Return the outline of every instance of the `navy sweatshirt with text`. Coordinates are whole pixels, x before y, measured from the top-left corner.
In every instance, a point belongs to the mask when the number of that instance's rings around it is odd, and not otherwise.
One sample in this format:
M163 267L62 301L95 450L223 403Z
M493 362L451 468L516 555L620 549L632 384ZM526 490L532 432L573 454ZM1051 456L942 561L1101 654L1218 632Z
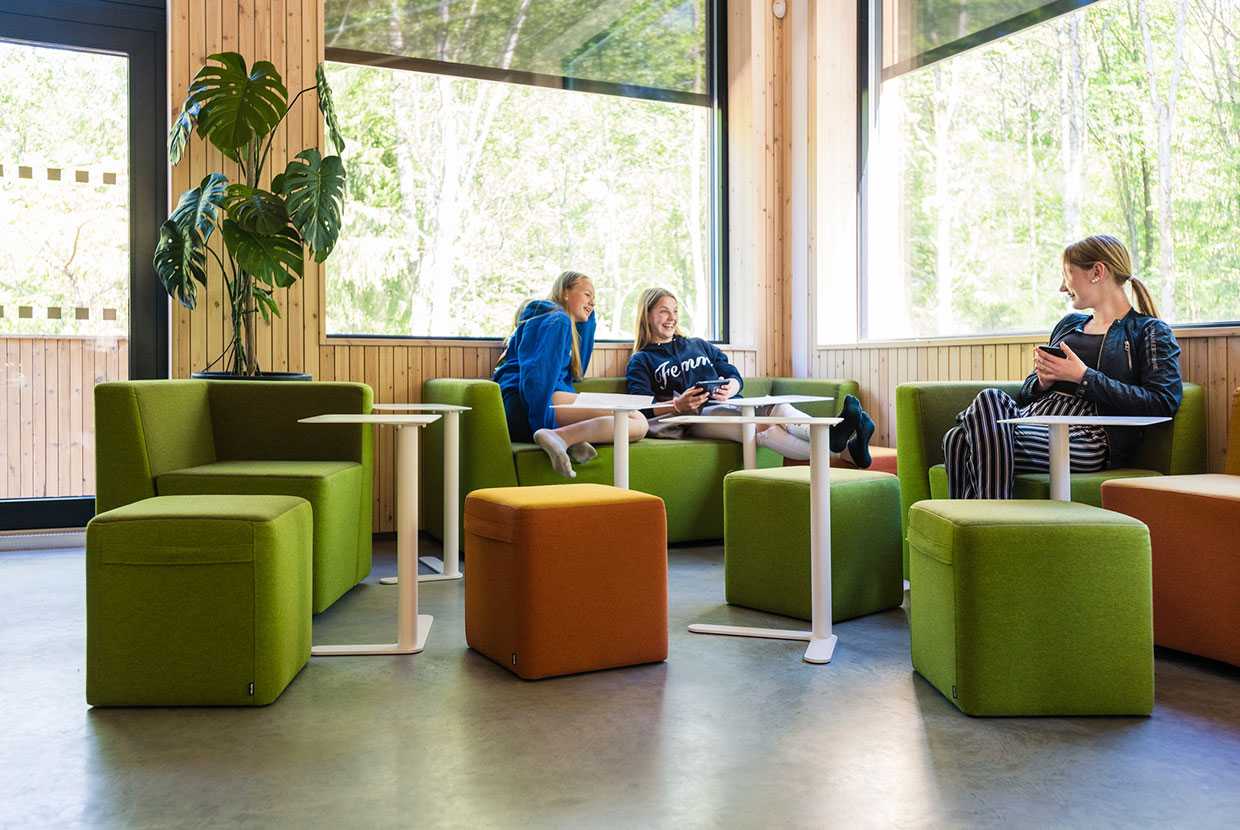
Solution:
M652 395L656 402L666 402L701 380L734 378L743 388L743 378L721 350L703 338L688 338L677 335L668 343L649 345L632 356L628 363L626 377L628 394Z

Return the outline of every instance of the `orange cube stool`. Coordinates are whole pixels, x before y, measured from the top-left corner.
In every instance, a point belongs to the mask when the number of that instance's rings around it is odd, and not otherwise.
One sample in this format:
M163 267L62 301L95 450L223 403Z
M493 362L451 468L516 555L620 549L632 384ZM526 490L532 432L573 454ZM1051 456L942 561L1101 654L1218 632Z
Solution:
M480 489L467 495L464 512L466 573L466 640L472 648L527 680L666 660L668 651L666 515L662 499L647 494L594 483Z

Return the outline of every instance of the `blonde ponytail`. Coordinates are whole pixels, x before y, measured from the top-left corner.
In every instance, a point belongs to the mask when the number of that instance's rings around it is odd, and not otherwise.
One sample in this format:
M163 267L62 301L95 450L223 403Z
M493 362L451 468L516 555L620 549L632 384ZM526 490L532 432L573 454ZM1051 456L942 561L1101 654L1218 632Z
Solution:
M1136 307L1141 314L1152 317L1160 317L1151 294L1141 280L1131 275L1128 280L1131 284Z

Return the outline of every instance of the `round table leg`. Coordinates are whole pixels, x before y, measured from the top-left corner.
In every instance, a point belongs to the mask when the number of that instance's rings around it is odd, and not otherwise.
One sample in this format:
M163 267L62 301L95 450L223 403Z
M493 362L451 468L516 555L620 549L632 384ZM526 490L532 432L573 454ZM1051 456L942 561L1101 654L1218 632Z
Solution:
M748 470L756 468L756 426L752 423L744 423L742 427L742 441L743 467ZM744 417L751 418L755 416L756 408L752 406L747 406L742 403L741 412Z
M831 659L837 639L832 632L831 537L829 426L814 424L810 428L811 446L810 542L811 552L811 601L812 621L811 640L804 657L808 663L827 663Z
M625 411L613 411L613 483L616 488L629 489L629 414Z
M1052 500L1071 501L1070 457L1068 424L1050 424L1049 429L1050 494Z

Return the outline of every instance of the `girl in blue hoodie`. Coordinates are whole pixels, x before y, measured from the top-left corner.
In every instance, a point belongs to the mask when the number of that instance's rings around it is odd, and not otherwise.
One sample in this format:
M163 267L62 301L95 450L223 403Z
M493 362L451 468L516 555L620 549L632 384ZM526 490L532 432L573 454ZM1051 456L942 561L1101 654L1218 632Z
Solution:
M577 398L572 383L584 376L592 351L596 326L593 281L576 271L565 271L555 280L550 299L527 302L518 313L517 324L491 377L500 386L511 440L536 442L548 455L554 469L563 476L573 478L572 462L583 463L597 454L590 442L609 442L614 434L612 413L602 411L554 409L553 405L570 404ZM639 413L630 413L629 434L631 441L639 440L647 433L646 419Z
M678 326L678 299L664 288L651 288L642 293L638 306L638 320L633 353L627 368L628 393L654 396L657 406L645 413L650 417L650 436L657 438L680 438L686 436L741 441L741 428L733 424L698 424L688 428L663 422L665 416L680 414L738 415L736 407L725 402L739 395L744 383L740 374L720 349L703 339L686 337ZM857 467L869 467L868 443L875 426L854 396L848 395L841 414L845 422L831 431L831 451L838 453L847 449ZM787 458L804 461L809 458L809 427L803 424L757 426L757 445L767 447ZM759 414L800 418L806 415L787 403L759 408ZM724 378L728 382L708 395L696 382Z

